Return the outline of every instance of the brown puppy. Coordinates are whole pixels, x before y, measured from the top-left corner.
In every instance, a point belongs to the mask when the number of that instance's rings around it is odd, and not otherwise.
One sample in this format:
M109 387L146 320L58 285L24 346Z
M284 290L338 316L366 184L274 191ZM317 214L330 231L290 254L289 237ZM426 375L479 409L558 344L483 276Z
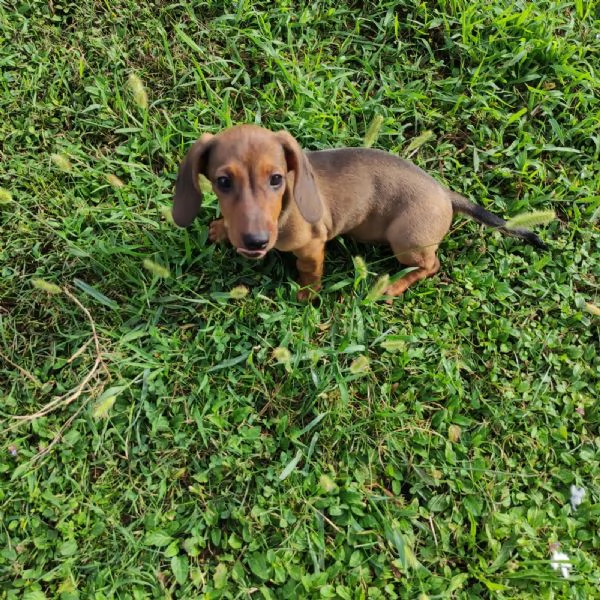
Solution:
M326 242L341 234L348 234L360 242L388 243L401 264L417 268L388 287L386 295L400 295L416 281L433 275L441 268L436 253L438 246L450 227L453 214L459 212L541 248L546 246L534 233L524 229L506 230L504 220L442 186L418 167L389 153L371 149L357 148L304 152L289 133L282 131L275 133L255 125L240 125L223 131L216 135L204 134L190 149L179 169L172 215L176 225L188 227L199 212L202 198L197 176L202 173L209 179L218 198L223 218L210 223L209 238L216 242L229 240L239 253L250 258L261 258L273 248L296 254L301 286L299 298L304 299L319 287L322 276Z

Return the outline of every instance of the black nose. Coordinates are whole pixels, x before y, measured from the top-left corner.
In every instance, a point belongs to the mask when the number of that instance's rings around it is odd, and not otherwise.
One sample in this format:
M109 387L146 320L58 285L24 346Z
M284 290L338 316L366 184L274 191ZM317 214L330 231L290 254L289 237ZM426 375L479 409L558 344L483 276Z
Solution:
M261 250L265 249L268 244L269 240L269 233L265 231L261 232L245 234L241 238L246 249L251 250Z

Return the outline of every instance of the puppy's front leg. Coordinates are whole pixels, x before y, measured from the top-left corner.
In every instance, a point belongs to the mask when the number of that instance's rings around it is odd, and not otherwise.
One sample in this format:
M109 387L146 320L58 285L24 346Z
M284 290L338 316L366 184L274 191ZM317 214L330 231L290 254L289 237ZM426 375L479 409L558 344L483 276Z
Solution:
M211 222L209 228L209 241L217 243L226 241L229 239L224 219L219 219Z
M297 258L297 266L299 273L299 281L302 288L297 295L298 300L303 301L309 300L320 288L324 265L325 249L325 242L316 238L310 242L305 246L292 252Z

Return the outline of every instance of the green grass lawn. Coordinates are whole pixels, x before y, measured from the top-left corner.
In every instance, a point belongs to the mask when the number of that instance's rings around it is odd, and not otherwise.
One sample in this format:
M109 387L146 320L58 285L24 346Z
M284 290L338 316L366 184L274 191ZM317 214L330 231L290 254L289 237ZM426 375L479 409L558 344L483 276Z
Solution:
M0 0L0 599L279 598L498 598L591 599L600 597L599 277L600 153L600 22L596 2L468 0L351 2ZM555 210L558 219L536 230L551 248L543 252L458 217L439 251L443 270L389 305L370 294L380 275L401 272L388 251L340 240L330 243L320 305L298 304L293 257L275 252L257 264L207 242L208 224L219 211L211 193L199 218L188 231L175 228L168 217L177 166L192 142L205 132L247 122L290 131L306 149L362 145L370 123L379 115L383 120L375 146L411 159L442 182L504 217L535 210ZM573 567L568 580L549 564L554 549L567 554ZM569 502L572 484L586 489L583 503L574 511ZM130 85L132 73L142 80L148 99Z

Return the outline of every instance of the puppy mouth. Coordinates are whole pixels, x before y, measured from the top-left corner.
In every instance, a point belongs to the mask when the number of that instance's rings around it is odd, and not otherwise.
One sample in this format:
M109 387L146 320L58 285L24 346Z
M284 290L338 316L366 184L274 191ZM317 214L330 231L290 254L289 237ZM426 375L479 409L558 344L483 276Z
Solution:
M267 254L267 249L261 250L250 250L242 248L236 248L237 252L243 256L247 258L257 260L262 258Z

